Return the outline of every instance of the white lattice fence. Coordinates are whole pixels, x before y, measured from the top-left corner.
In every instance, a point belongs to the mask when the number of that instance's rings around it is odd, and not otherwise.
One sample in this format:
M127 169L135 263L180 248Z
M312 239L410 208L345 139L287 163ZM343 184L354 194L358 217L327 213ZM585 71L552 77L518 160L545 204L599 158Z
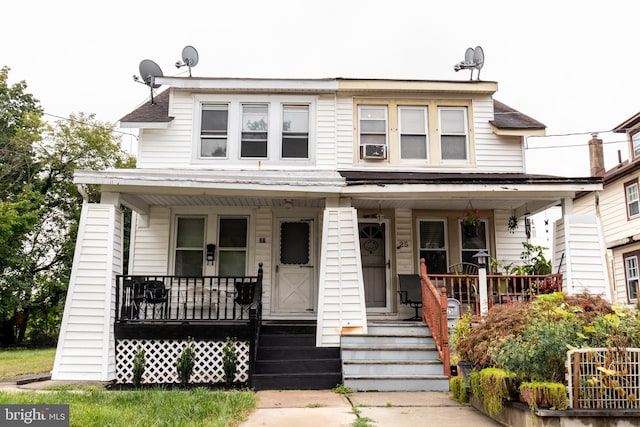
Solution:
M640 409L640 348L629 348L621 350L602 348L585 348L569 351L567 358L570 406L575 409Z
M156 340L134 339L123 339L117 341L116 352L116 382L121 383L132 383L133 375L133 362L138 346L145 350L146 363L142 383L149 384L179 383L176 366L176 361L186 344L186 340ZM200 341L194 340L195 364L190 383L199 384L212 384L224 382L224 376L222 360L224 341ZM235 382L244 382L248 381L249 363L249 341L238 341L235 348L238 359L237 371L235 378Z

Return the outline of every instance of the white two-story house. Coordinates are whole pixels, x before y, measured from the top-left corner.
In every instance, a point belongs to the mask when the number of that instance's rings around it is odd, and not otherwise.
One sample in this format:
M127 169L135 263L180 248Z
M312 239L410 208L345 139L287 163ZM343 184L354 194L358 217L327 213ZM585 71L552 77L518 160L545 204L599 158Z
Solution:
M580 193L574 202L576 214L597 215L601 222L608 255L608 263L613 301L629 305L636 305L638 301L638 289L640 277L640 194L639 190L640 170L640 113L629 118L614 128L614 132L624 134L627 142L628 160L620 162L609 170L604 168L602 140L595 137L589 142L591 148L592 175L603 177L603 190L589 193Z
M525 234L525 216L559 204L569 216L575 194L602 189L601 177L571 178L525 174L525 137L544 134L545 125L492 98L499 86L491 81L417 81L360 79L250 79L185 77L159 77L160 94L121 119L120 127L140 129L136 170L77 171L74 181L79 185L98 184L102 192L102 203L84 205L53 378L115 380L133 350L118 347L118 340L133 339L145 326L132 321L141 319L143 307L123 291L135 288L135 276L162 282L169 293L162 310L150 306L167 332L181 321L224 318L220 313L204 315L201 307L221 311L233 303L234 288L221 288L221 277L255 277L261 264L261 322L312 323L315 347L339 348L344 334L368 334L371 322L394 322L414 313L412 308L398 303L398 274L418 274L420 259L425 258L428 273L447 273L451 265L462 262L475 263L474 255L482 250L501 261L519 263ZM128 273L122 276L122 205L133 210ZM553 262L565 273L570 246L560 226ZM481 222L475 234L465 234L462 220L467 211L477 209ZM508 229L510 217L518 218L520 227ZM163 339L157 331L144 336L150 339ZM217 278L214 285L205 285L207 278ZM210 332L198 332L204 341ZM235 314L223 319L239 319Z

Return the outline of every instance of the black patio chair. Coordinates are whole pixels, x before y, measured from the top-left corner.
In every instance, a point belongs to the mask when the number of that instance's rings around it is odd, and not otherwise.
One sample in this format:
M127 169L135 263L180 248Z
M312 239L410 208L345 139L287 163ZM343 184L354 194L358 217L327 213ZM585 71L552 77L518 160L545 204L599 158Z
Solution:
M243 318L243 313L250 308L250 306L254 301L257 284L257 281L236 281L234 284L235 289L235 293L234 302L241 306L241 318Z
M415 309L415 314L412 318L404 319L408 321L419 320L423 320L419 313L419 309L423 307L422 296L422 283L420 276L415 274L398 274L398 278L399 288L398 292L400 297L400 303L404 305L409 305Z
M144 302L152 307L152 315L154 319L166 317L168 306L167 302L168 298L168 291L164 284L164 282L159 280L149 280L144 282Z

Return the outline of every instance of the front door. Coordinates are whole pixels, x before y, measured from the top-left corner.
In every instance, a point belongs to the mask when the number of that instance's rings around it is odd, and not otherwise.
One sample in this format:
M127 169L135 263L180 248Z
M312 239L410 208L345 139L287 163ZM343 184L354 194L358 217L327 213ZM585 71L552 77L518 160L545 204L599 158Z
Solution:
M315 280L314 223L313 219L287 218L277 219L278 238L277 243L276 278L273 303L275 313L290 314L310 314L315 312L316 303L315 298Z
M390 276L390 261L387 249L387 235L388 221L384 220L381 224L374 220L373 222L359 222L359 237L366 307L368 312L390 312L389 280Z

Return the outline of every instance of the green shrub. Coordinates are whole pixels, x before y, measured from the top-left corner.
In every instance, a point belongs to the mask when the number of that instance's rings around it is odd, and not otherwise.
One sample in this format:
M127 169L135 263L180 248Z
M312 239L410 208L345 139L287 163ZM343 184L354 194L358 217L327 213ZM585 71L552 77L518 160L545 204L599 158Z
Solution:
M223 354L222 358L225 381L226 385L231 385L234 380L237 368L236 338L232 337L227 337L223 349Z
M145 353L144 349L140 346L138 346L135 353L133 363L133 385L138 388L141 384L141 383L145 368L146 361L145 360Z
M484 407L490 417L498 415L504 409L504 401L510 399L512 392L512 382L514 379L514 375L502 369L494 368L485 368L478 372L478 384L476 385L481 391L481 398Z
M454 376L456 377L451 377L450 382L450 390L454 399L462 403L468 403L469 399L466 389L464 378L459 376Z
M180 383L184 386L188 385L195 365L195 351L193 345L193 341L191 337L188 337L187 342L178 358L176 362L176 366Z
M523 382L519 388L520 394L525 402L534 410L539 406L559 410L564 410L568 408L569 404L567 390L564 384L556 382Z

